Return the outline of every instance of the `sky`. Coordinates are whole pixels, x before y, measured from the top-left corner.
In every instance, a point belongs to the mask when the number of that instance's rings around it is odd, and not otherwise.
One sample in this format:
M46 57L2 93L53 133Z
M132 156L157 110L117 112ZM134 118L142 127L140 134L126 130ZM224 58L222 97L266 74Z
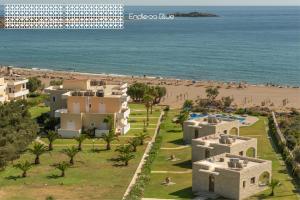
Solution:
M122 3L125 5L166 5L170 6L174 5L188 5L209 6L235 6L239 5L242 6L253 6L257 5L266 6L275 6L282 5L287 6L292 5L296 5L300 6L300 0L0 0L0 3L6 4L9 3L70 3L95 3L99 4L102 3Z

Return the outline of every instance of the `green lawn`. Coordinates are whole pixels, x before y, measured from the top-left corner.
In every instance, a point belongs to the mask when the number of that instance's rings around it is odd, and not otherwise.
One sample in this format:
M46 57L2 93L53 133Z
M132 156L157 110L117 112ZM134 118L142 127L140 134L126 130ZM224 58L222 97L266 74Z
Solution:
M191 185L192 187L191 173L178 174L170 173L158 173L154 171L186 171L191 168L191 151L190 147L180 149L160 149L160 150L152 166L152 172L150 182L146 187L144 197L147 198L183 199L189 199L193 198ZM258 139L258 157L263 159L272 160L273 172L273 178L280 180L282 185L275 190L275 197L269 197L270 190L267 190L250 198L251 199L263 199L267 198L285 200L283 199L295 200L299 199L297 198L294 184L292 182L292 178L287 173L286 167L279 153L275 152L271 144L271 141L266 131L266 127L267 119L262 117L261 116L259 121L250 127L243 127L240 129L241 135L255 137ZM162 148L174 148L183 146L181 126L173 123L171 121L177 112L175 111L170 111L167 120L161 128L161 132L160 133L163 139ZM166 177L171 177L172 181L176 183L176 184L168 186L160 185ZM172 153L181 160L173 162L167 160Z
M158 171L186 171L192 169L191 160L191 148L189 147L181 149L162 149L165 148L174 148L183 146L182 133L181 126L177 124L172 123L172 120L178 112L171 110L168 114L165 123L163 123L161 127L160 134L162 137L162 144L157 156L152 166L152 171L150 179L150 183L146 186L144 196L146 198L155 198L178 199L189 199L193 198L191 184L192 186L192 173L188 172L183 174L165 173L162 174L153 172ZM171 177L172 182L174 182L174 185L166 186L161 184L166 177ZM171 161L167 159L173 154L179 160L175 161Z
M32 119L36 119L38 117L42 114L50 111L50 108L46 106L33 106L35 107L31 107L29 110Z
M280 180L281 186L276 189L275 194L277 194L273 197L268 196L271 191L267 190L249 199L257 199L266 198L270 199L283 200L287 199L292 200L298 200L299 198L296 194L296 190L292 177L289 176L286 166L279 152L276 152L275 146L272 146L273 143L266 130L267 118L261 117L257 123L250 127L245 127L241 128L240 134L244 136L248 136L257 138L258 142L258 157L264 159L268 160L272 160L272 175L274 179Z
M0 172L0 199L9 200L31 200L40 199L44 200L48 196L52 196L56 199L82 199L86 200L95 199L121 199L140 161L147 144L138 147L138 151L135 155L135 159L130 162L128 167L118 166L111 159L116 157L117 154L114 150L117 144L125 144L131 137L119 136L119 141L113 142L112 151L106 151L104 142L99 139L95 139L95 147L98 151L95 152L91 151L93 147L93 140L89 139L83 143L83 151L78 154L75 158L75 165L66 171L66 177L62 178L57 176L61 173L50 165L63 161L68 161L68 157L60 152L61 150L69 146L77 145L76 141L72 139L59 139L54 142L54 151L45 154L41 156L41 164L29 170L27 178L20 178L21 171L14 168L10 164L4 171ZM21 160L34 161L34 156L28 153L24 153L19 160L14 161L15 164ZM145 110L144 105L135 104L129 106L139 110ZM131 130L129 136L142 130L143 125L137 126L140 130ZM159 111L157 107L154 115L158 115ZM140 111L131 110L133 114ZM38 113L35 108L31 112ZM47 139L43 138L42 140L47 143ZM149 133L153 135L154 131Z

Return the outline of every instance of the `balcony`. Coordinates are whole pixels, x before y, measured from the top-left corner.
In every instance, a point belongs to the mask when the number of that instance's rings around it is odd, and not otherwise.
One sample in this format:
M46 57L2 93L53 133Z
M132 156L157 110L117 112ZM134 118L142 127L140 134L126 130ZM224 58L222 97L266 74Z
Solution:
M8 80L7 81L7 85L12 86L21 85L22 84L26 84L28 81L28 79L20 78L12 78Z
M121 84L120 89L125 89L126 88L127 90L128 84L126 83L122 85Z
M11 93L8 94L9 98L15 98L24 96L28 94L29 94L29 90L27 89L23 90L17 92Z
M4 96L0 96L0 102L3 103L5 102L6 98Z
M119 113L119 118L125 118L123 119L129 118L130 113L130 109L128 107L126 108L122 108L120 115Z
M81 133L81 129L77 130L69 130L60 128L59 130L58 128L58 134L63 138L72 138L79 137Z
M122 98L122 102L129 102L130 98L130 96L126 95L122 95L121 100Z
M121 127L120 133L123 135L127 133L130 129L130 124L127 124L127 125L122 128Z
M59 109L55 111L55 113L54 117L56 118L60 118L62 113L67 113L68 112L67 109Z

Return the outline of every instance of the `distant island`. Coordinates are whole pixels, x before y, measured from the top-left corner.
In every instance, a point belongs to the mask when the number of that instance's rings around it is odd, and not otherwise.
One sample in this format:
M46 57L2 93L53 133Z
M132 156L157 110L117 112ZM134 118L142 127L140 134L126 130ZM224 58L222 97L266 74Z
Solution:
M175 12L177 13L168 14L168 16L173 15L175 16L173 17L219 17L218 15L209 13L195 12L185 13Z

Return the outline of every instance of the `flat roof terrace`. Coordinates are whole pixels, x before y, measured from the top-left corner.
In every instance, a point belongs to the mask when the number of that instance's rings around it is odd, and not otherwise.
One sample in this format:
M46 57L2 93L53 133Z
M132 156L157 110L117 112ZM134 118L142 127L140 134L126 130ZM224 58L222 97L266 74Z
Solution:
M223 145L228 146L232 146L243 143L247 143L251 140L255 140L255 138L246 137L236 136L226 134L223 134L219 135L213 135L200 138L194 139L193 141L197 142L198 145L209 146L212 144Z
M264 163L270 162L270 161L253 158L225 153L217 156L212 157L205 160L195 162L193 163L199 167L201 171L213 172L217 172L220 170L227 170L239 172L246 170L253 167L258 166Z

